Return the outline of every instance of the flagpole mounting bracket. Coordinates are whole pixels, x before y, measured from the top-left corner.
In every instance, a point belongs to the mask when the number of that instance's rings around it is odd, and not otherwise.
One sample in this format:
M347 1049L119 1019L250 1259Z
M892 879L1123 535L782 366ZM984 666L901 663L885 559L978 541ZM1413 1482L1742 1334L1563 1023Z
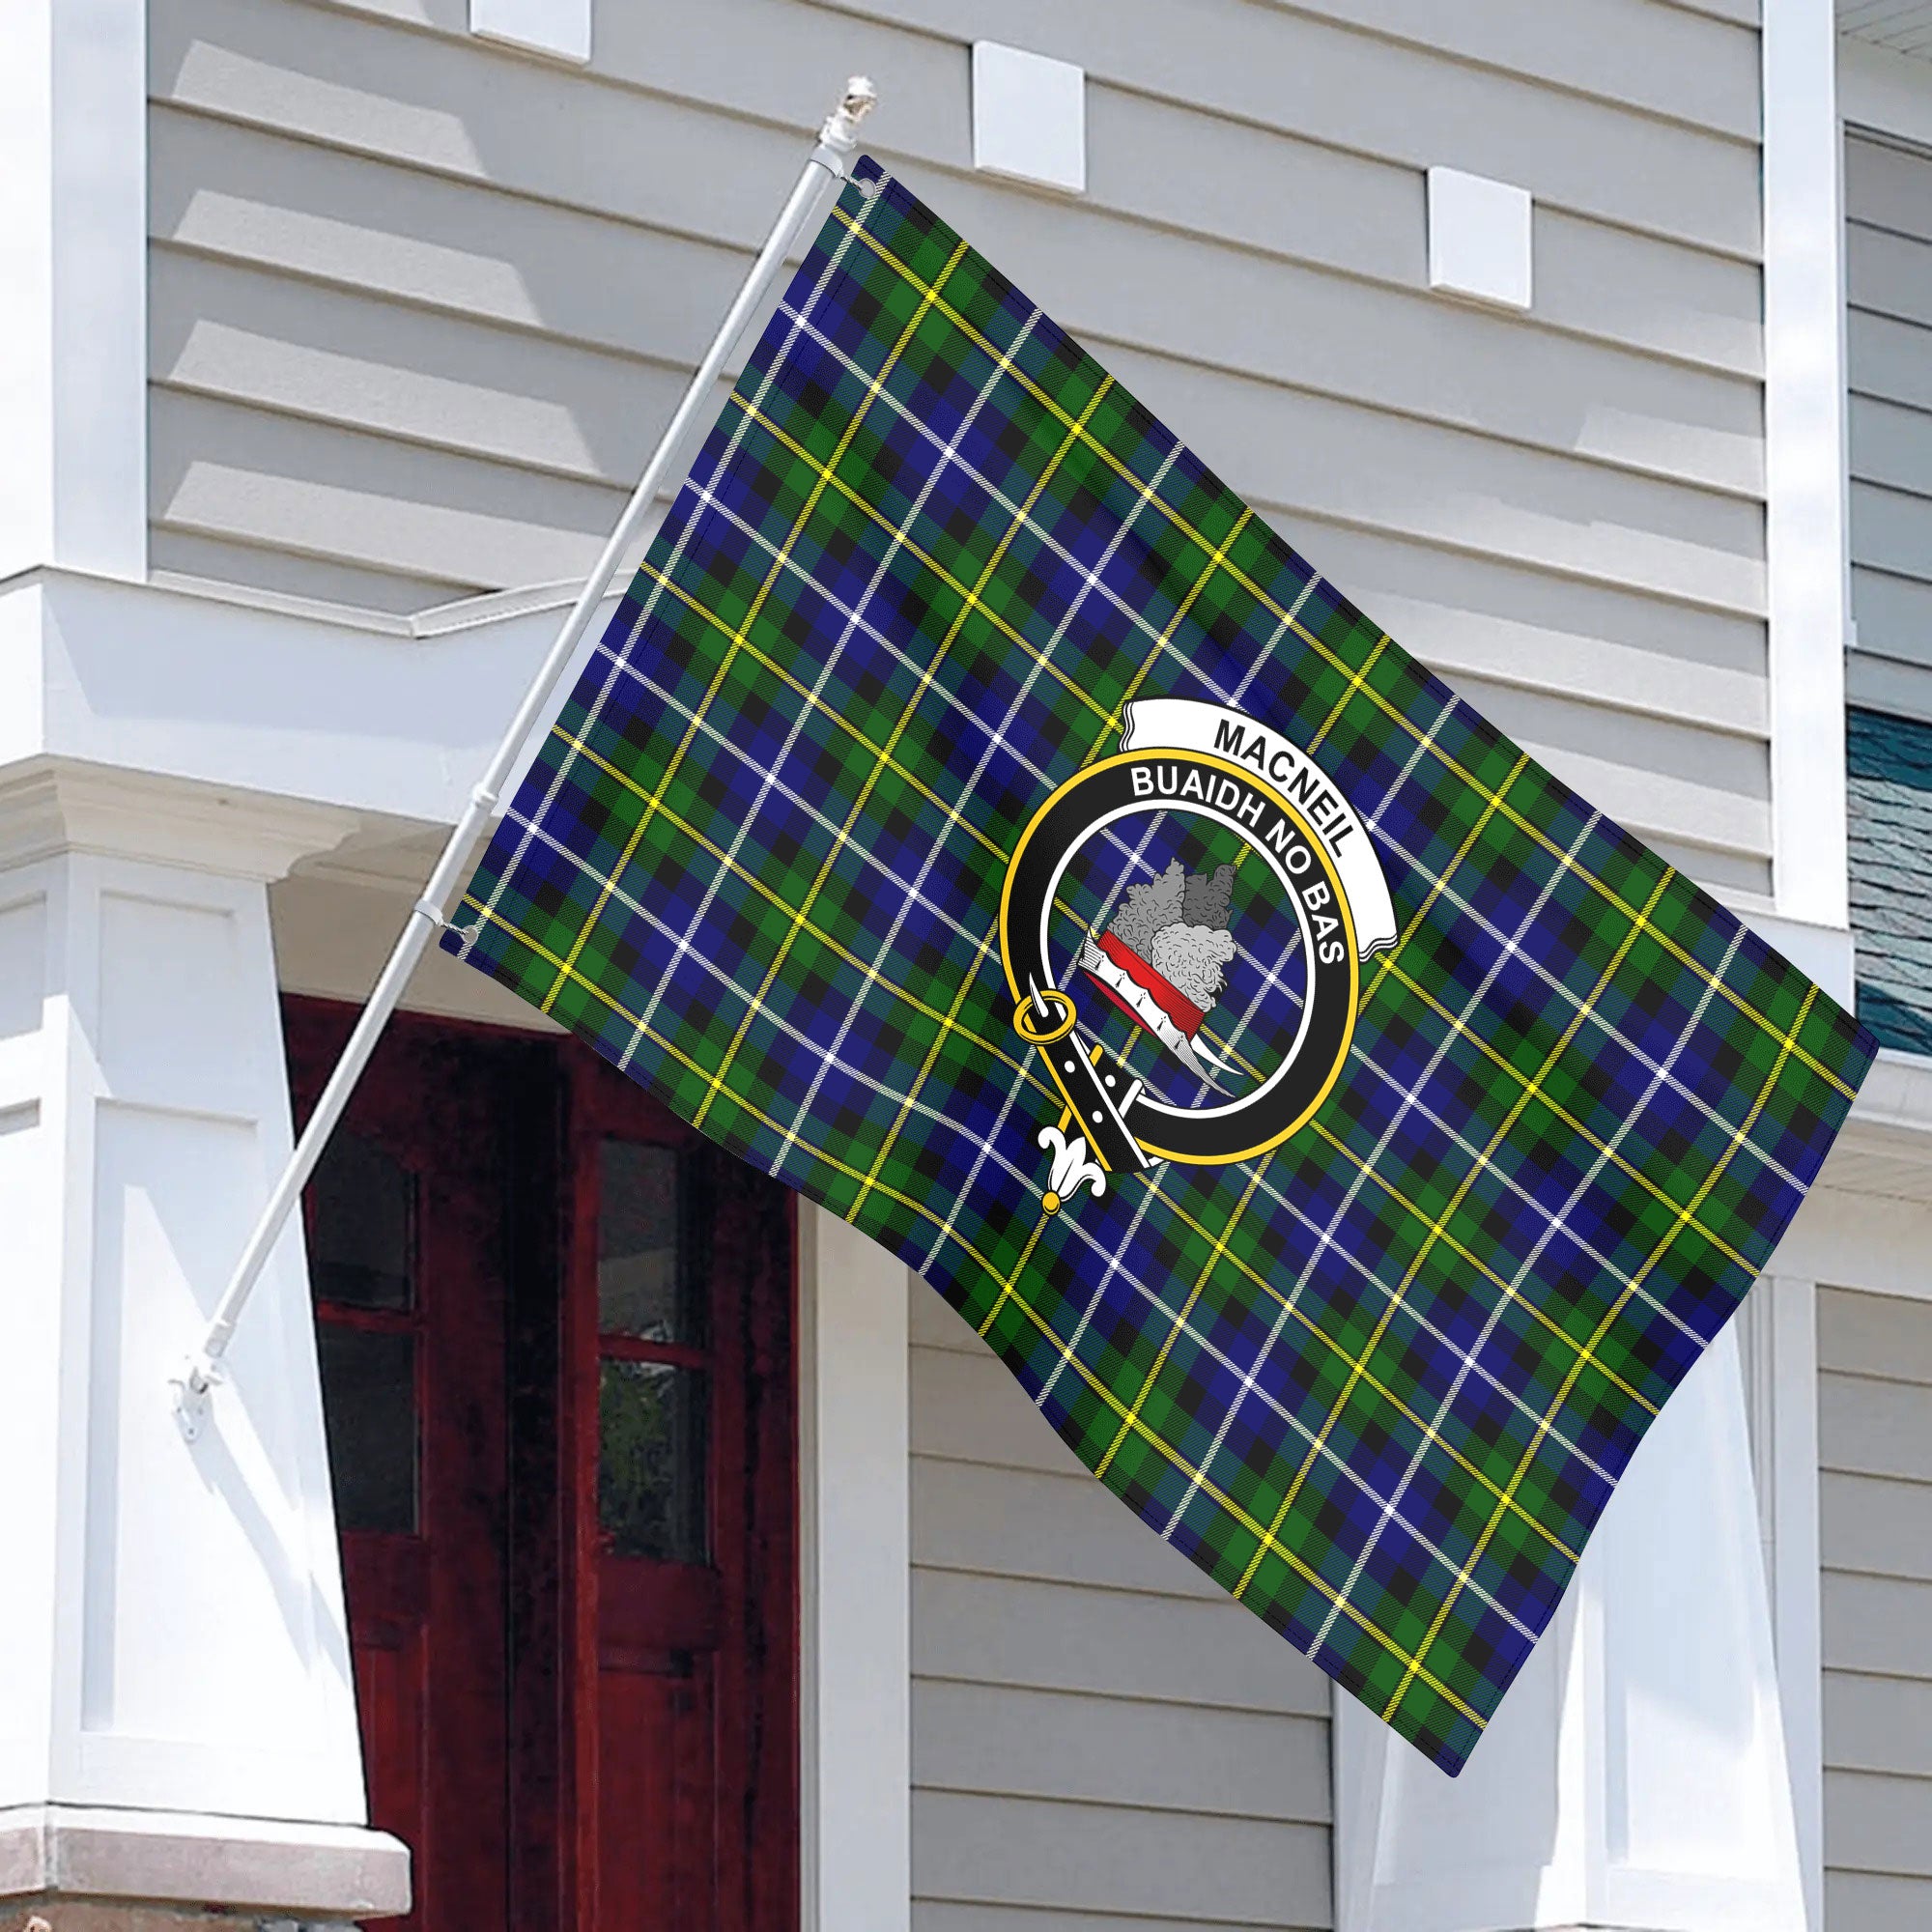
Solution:
M170 1378L176 1424L185 1441L192 1445L205 1432L211 1413L211 1398L213 1387L222 1379L221 1366L205 1352L185 1359L178 1373Z

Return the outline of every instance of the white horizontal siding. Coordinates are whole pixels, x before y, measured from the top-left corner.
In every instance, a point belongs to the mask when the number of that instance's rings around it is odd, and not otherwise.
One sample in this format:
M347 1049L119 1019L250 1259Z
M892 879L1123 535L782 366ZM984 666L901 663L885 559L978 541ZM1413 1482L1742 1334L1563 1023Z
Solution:
M1848 686L1854 699L1932 717L1932 156L1854 133L1845 148L1852 576L1859 648L1851 662Z
M1823 1601L1827 1932L1916 1932L1932 1921L1932 1303L1827 1289L1819 1296L1821 1527Z
M1166 0L1026 0L600 1L587 74L471 40L464 0L151 0L152 520L156 565L398 610L583 568L772 215L836 79L858 68L880 78L879 153L1079 335L1347 591L1569 780L1700 877L1748 895L1768 888L1755 10L1748 0L1599 0L1444 10L1429 0L1292 6L1192 0L1183 32ZM1089 69L1090 193L1069 202L975 177L969 166L969 41L1008 37ZM1517 181L1536 193L1537 307L1526 320L1495 316L1429 297L1421 168L1440 160Z
M913 1800L915 1925L926 1932L922 1901L927 1896L952 1904L1132 1916L1136 1926L1150 1932L1162 1924L1192 1927L1205 1918L1257 1927L1281 1928L1317 1924L1298 1909L1297 1901L1326 1893L1329 1857L1326 1832L1296 1826L971 1795L915 1789Z
M998 1362L931 1291L914 1283L911 1321L914 1868L915 1922L922 1932L1074 1932L1132 1915L1135 1925L1322 1927L1331 1923L1328 1680L1135 1520L1066 1451Z
M1315 1669L1276 1668L1284 1643L1255 1620L1225 1602L1111 1589L924 1564L915 1570L912 1586L914 1672L917 1676L1084 1692L1153 1703L1279 1714L1325 1721L1329 1708L1328 1680Z
M1179 34L1168 0L839 0L839 10L881 21L914 21L944 38L999 37L1079 62L1104 81L1334 147L1423 167L1441 159L1519 184L1551 206L1751 257L1758 247L1755 175L1756 35L1643 0L1574 0L1559 11L1533 5L1445 9L1429 0L1339 0L1325 9L1251 4L1251 0L1191 0ZM1506 17L1519 12L1545 15L1540 33L1517 35ZM1658 85L1672 91L1673 119L1655 113ZM1470 41L1481 41L1490 62L1468 59ZM1400 14L1407 33L1400 38L1384 29Z

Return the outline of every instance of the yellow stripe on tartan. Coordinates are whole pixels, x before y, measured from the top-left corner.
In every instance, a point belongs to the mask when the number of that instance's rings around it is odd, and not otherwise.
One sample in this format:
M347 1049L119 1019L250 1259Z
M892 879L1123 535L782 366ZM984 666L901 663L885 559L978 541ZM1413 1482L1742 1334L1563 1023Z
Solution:
M1280 1305L1283 1310L1351 1370L1360 1369L1363 1380L1492 1495L1502 1496L1501 1487L1445 1439L1434 1426L1415 1411L1368 1369L1365 1358L1358 1358L1243 1259L1231 1251L1226 1258L1255 1289ZM1213 1238L1206 1225L1187 1212L1151 1179L1147 1182L1151 1192L1173 1216L1206 1239ZM1549 1529L1519 1505L1511 1504L1524 1523L1571 1560L1578 1561L1578 1553L1572 1551Z
M1541 1097L1542 1083L1570 1044L1584 1018L1634 945L1640 927L1633 924L1586 1001L1578 1005L1565 1032L1545 1058L1537 1073L1526 1080L1518 1074L1522 1090L1489 1143L1465 1172L1442 1215L1432 1217L1367 1163L1360 1170L1425 1225L1430 1233L1406 1270L1364 1352L1366 1357L1375 1349L1436 1241L1442 1239L1570 1349L1581 1351L1577 1370L1587 1359L1597 1371L1653 1416L1659 1411L1634 1385L1594 1356L1593 1348L1580 1344L1543 1311L1521 1297L1519 1290L1446 1232L1448 1223L1533 1097ZM1321 1432L1324 1440L1352 1390L1352 1381L1344 1390ZM1331 1131L1318 1122L1316 1129L1340 1153L1357 1159ZM1667 885L1667 877L1659 880L1644 910L1647 916ZM1411 935L1420 924L1420 915L1409 928ZM1447 884L1446 870L1437 888Z
M1695 957L1661 929L1647 927L1651 938L1782 1047L1780 1058L1794 1056L1849 1100L1856 1092L1798 1041L1796 1026L1788 1033L1704 968ZM1606 883L1570 858L1535 823L1511 808L1504 808L1504 816L1627 918L1634 917L1632 909ZM1226 568L1258 603L1289 625L1336 670L1348 668L1327 643L1275 601L1264 588L1231 562ZM914 270L835 206L834 215L912 287L924 291L927 285ZM1381 712L1420 743L1426 738L1412 719L1366 682L1360 688ZM935 298L932 305L988 355L999 355L989 339L952 305ZM1072 419L1054 396L1014 364L1011 374L1040 404L1066 423ZM1430 745L1432 754L1480 795L1492 796L1488 787L1438 745ZM1156 497L1152 498L1175 528L1206 550L1208 539L1175 507ZM1139 487L1139 481L1125 463L1100 440L1088 437L1089 444L1120 476Z
M1446 1217L1438 1221L1319 1122L1314 1128L1335 1152L1347 1160L1433 1235L1444 1240L1454 1252L1518 1304L1566 1349L1588 1358L1589 1350L1536 1305L1521 1298L1503 1276L1446 1230ZM1594 1362L1597 1371L1653 1416L1659 1411L1635 1387L1601 1361Z
M1660 1241L1610 1309L1605 1314L1592 1337L1592 1347L1601 1341L1631 1296L1672 1245L1697 1207L1734 1158L1776 1085L1790 1050L1780 1052L1748 1115L1733 1134L1724 1154L1715 1163L1694 1199L1680 1211L1677 1223ZM1417 1674L1428 1680L1422 1662L1486 1550L1500 1519L1500 1509L1493 1514L1435 1616L1420 1649L1380 1716L1390 1721ZM1555 1395L1513 1476L1507 1492L1512 1497L1533 1462L1544 1435L1552 1428L1555 1414L1567 1399L1581 1366L1577 1363ZM1806 989L1794 1029L1802 1026L1820 991L1814 983Z
M746 653L803 696L807 703L876 757L884 756L879 748L799 679L747 639L741 639L719 616L645 561L639 570L688 606L694 612L741 644ZM904 781L943 813L960 831L975 840L1004 867L1011 854L966 819L910 769L888 757L885 762ZM668 772L660 792L670 778ZM559 727L554 735L564 736Z
M1521 752L1499 788L1492 794L1488 794L1486 807L1451 861L1434 879L1425 899L1396 947L1388 951L1378 962L1374 977L1362 990L1358 1004L1358 1012L1368 1006L1390 972L1398 955L1421 929L1438 897L1446 891L1451 877L1463 865L1492 816L1501 810L1507 793L1530 762L1527 753Z
M784 935L715 1074L709 1078L709 1091L691 1122L701 1130L710 1107L722 1090L752 1024L788 956L799 930L820 893L894 753L957 639L970 610L984 609L979 597L1066 450L1073 446L1086 417L1073 425L1052 463L1047 465L1026 503L1016 512L928 664L923 669L895 724ZM878 1154L882 1164L918 1092L917 1082ZM978 958L962 977L951 1010L956 1014L977 976ZM1090 415L1113 383L1108 377L1096 389L1087 408ZM936 1062L944 1033L935 1037L924 1069Z
M1467 1168L1440 1217L1422 1216L1430 1233L1408 1264L1393 1294L1378 1319L1363 1353L1365 1360L1372 1355L1437 1241L1444 1237L1447 1225L1507 1135L1580 1026L1588 1006L1579 1007L1563 1036L1549 1051L1536 1076L1525 1085L1477 1160ZM1659 1410L1623 1378L1595 1356L1595 1343L1579 1344L1520 1295L1517 1288L1478 1262L1484 1273L1498 1285L1512 1301L1538 1319L1577 1354L1564 1386L1571 1386L1586 1361L1654 1416ZM1292 1506L1317 1453L1343 1413L1356 1384L1352 1376L1336 1399L1316 1441L1307 1455L1282 1506L1282 1516ZM1617 971L1639 930L1633 924L1595 986L1589 1000L1597 999L1610 977ZM1667 880L1659 880L1646 913L1663 891ZM1324 1137L1339 1148L1340 1143L1324 1131ZM1405 1198L1392 1187L1387 1190L1399 1200ZM1461 1244L1450 1238L1450 1244L1462 1252ZM1381 1181L1378 1172L1371 1177ZM1535 1440L1543 1439L1541 1429Z
M828 482L881 528L897 539L906 550L965 601L967 609L976 609L1009 641L1015 644L1060 683L1067 694L1102 719L1109 716L1092 696L1003 617L983 604L926 551L849 485L821 468L809 450L753 404L734 391L726 398L787 448L804 465Z
M744 644L796 541L804 531L830 478L831 471L843 457L869 408L945 284L966 253L968 244L961 239L932 287L927 288L842 433L830 464L814 486L770 567L734 639ZM595 906L580 928L560 972L540 1004L540 1010L549 1012L570 971L602 916L612 883L623 871L641 841L653 813L647 810L639 818ZM698 723L718 695L735 658L735 649L726 652L702 700L696 709L659 786L660 793L669 785L697 732Z
M1246 504L1221 545L1211 551L1207 564L1130 681L1085 762L1091 762L1111 732L1119 730L1128 708L1164 650L1171 648L1173 636L1216 571L1225 566L1229 551L1256 513ZM1092 412L1092 405L1082 417L1082 436ZM1146 500L1156 500L1151 490L1142 492Z
M1621 965L1639 930L1634 924L1594 985L1588 1000L1577 1010L1557 1042L1549 1049L1536 1074L1528 1081L1476 1161L1464 1174L1440 1220L1432 1225L1432 1236L1411 1261L1396 1293L1405 1293L1423 1265L1440 1229L1462 1205L1479 1173L1486 1171L1498 1147L1512 1130L1532 1098L1540 1096L1543 1082L1571 1044L1586 1014ZM1660 879L1644 911L1651 911L1667 885L1667 877ZM1612 1375L1611 1378L1634 1397L1636 1392ZM1599 1362L1600 1372L1610 1376L1608 1369Z
M874 964L860 957L819 927L812 926L813 935L842 958L846 963L885 993L914 1008L917 1011L1004 1065L1037 1097L1053 1104L1061 1099L1057 1091L1035 1074L1031 1060L1016 1060L1004 1047L949 1018L903 988L882 978ZM1354 1356L1295 1308L1290 1313L1351 1371L1359 1371L1372 1387L1464 1470L1496 1494L1496 1486L1483 1477L1482 1472L1429 1423L1367 1369L1365 1361ZM668 806L662 809L665 816L682 832L723 863L776 908L787 910L790 903L740 863L729 858L719 846ZM568 741L593 762L634 790L642 790L633 779L578 740ZM528 944L519 929L472 896L466 895L466 902ZM1237 1257L1229 1257L1258 1289L1281 1300L1277 1291ZM1533 1307L1529 1312L1573 1350L1579 1345ZM1151 1191L1180 1218L1205 1236L1206 1227L1185 1214L1155 1188ZM1423 1219L1423 1211L1377 1177L1372 1177L1413 1215ZM1543 1526L1525 1516L1525 1520L1573 1560L1577 1556ZM983 957L992 945L993 929L979 945L975 957ZM1342 1143L1334 1142L1337 1151L1351 1160L1356 1158ZM1606 1369L1602 1371L1613 1380L1619 1379ZM576 974L580 983L589 983ZM1470 1257L1473 1265L1484 1265ZM618 1011L624 1010L607 1000Z
M951 1017L880 974L875 963L862 958L821 927L808 921L808 930L881 992L901 1002L1019 1074L1040 1097L1059 1103L1060 1095L1053 1086L1033 1073L1031 1061L1014 1058L1004 1046L956 1022L956 1005ZM665 818L780 910L792 911L792 903L668 805L659 808ZM639 795L643 789L621 769L559 728L556 733L590 761ZM991 932L980 945L975 958L983 957L991 943ZM962 982L970 987L976 975L970 970Z
M1446 1232L1446 1219L1454 1205L1439 1221L1392 1183L1318 1120L1310 1125L1338 1154L1433 1234L1446 1239L1451 1247L1573 1353L1586 1348L1542 1310L1522 1298L1520 1291L1480 1258ZM1653 1415L1660 1411L1636 1388L1601 1361L1596 1362L1597 1371ZM1220 1041L1204 1026L1202 1036L1253 1078L1260 1080L1259 1070L1234 1048ZM1360 1370L1379 1392L1381 1385L1366 1376L1367 1351L1359 1362L1350 1357L1351 1369ZM1396 1292L1398 1300L1409 1284L1407 1277ZM1487 1163L1488 1152L1477 1159Z
M963 603L940 645L935 663L944 661L967 616L1015 535L1026 526L1029 515L1077 437L1078 428L1064 440L1024 502L1019 506L982 570L969 603ZM936 1035L894 1122L881 1142L871 1169L853 1208L855 1214L863 1208L867 1192L883 1167L939 1057L946 1034ZM948 1016L948 1027L962 1006L992 945L994 933L990 928L960 982ZM1081 429L1112 386L1115 379L1107 375L1096 389L1080 420ZM923 682L912 697L894 733L892 744L908 722L923 691Z
M1306 750L1311 753L1319 749L1349 704L1360 691L1366 688L1368 678L1383 652L1393 640L1384 631L1358 668L1350 675L1342 695L1330 710L1321 726L1309 741ZM1505 791L1516 776L1513 772L1504 786Z
M1659 1204L1676 1213L1681 1206L1657 1182L1589 1129L1582 1122L1546 1094L1540 1096L1545 1107L1596 1151L1606 1156L1628 1177L1651 1194ZM1453 1012L1401 967L1394 952L1384 956L1386 975L1400 981L1513 1079L1521 1077L1504 1055L1468 1027L1466 1020ZM1690 1225L1717 1249L1738 1264L1752 1268L1745 1257L1694 1217Z
M1094 1475L1102 1477L1133 1425L1137 1422L1146 1400L1212 1273L1226 1252L1231 1237L1262 1181L1265 1161L1257 1163L1244 1193L1219 1236L1178 1314L1114 1439L1094 1469Z
M1276 1540L1245 1508L1194 1466L1179 1450L1136 1416L1131 1428L1178 1470L1183 1472L1230 1517L1345 1615L1480 1728L1482 1720L1473 1709L1349 1600L1342 1597L1297 1553ZM1119 1396L1068 1350L1025 1296L1015 1293L1011 1298L1067 1364L1107 1406L1124 1414Z
M564 968L558 955L504 918L466 894L466 902L538 956L567 972L569 978L692 1072L703 1076L703 1067L669 1039L652 1030L592 980L571 968ZM1327 1583L1291 1549L1277 1544L1274 1552L1395 1659L1408 1666L1460 1712L1480 1724L1475 1711L1353 1605L1339 1599ZM1185 1471L1251 1535L1266 1539L1261 1524L1144 1423L1136 1423L1137 1433L1178 1468ZM944 1221L928 1205L882 1181L873 1189L934 1226L979 1264L988 1277L1000 1280L1000 1271L986 1255ZM1124 1407L1119 1397L1089 1370L1054 1332L1026 1297L1015 1293L1009 1296L1067 1364L1102 1401L1119 1412ZM733 1099L771 1132L783 1134L785 1128L744 1096L734 1094ZM823 1150L812 1149L812 1156L852 1180L863 1179L858 1171ZM1025 1263L1046 1224L1041 1220L1021 1259Z
M1378 1395L1421 1432L1424 1437L1494 1495L1501 1495L1500 1486L1440 1434L1437 1426L1423 1417L1368 1369L1369 1351L1356 1357L1237 1256L1227 1257L1256 1289L1276 1300L1295 1320ZM1413 1217L1427 1223L1426 1212L1377 1173L1369 1170L1357 1154L1317 1123L1317 1129L1335 1151L1376 1183ZM1525 1301L1522 1308L1572 1352L1587 1349L1545 1313ZM1515 1506L1524 1522L1575 1564L1580 1556L1527 1512ZM1515 1301L1521 1298L1503 1278L1452 1239L1450 1243ZM1150 1193L1205 1238L1208 1233L1204 1224L1187 1215L1150 1180ZM1659 1411L1629 1383L1598 1360L1598 1371L1654 1415ZM1229 1052L1251 1077L1260 1078L1258 1071L1230 1047ZM1255 1168L1255 1181L1258 1185L1268 1164L1265 1159ZM1128 1056L1149 1036L1137 1034L1128 1048ZM979 1331L983 1336L993 1318L989 1316ZM1063 1125L1067 1115L1063 1108Z
M1387 1304L1367 1348L1353 1368L1341 1398L1334 1406L1305 1455L1272 1520L1271 1531L1278 1531L1295 1501L1310 1467L1321 1450L1349 1394L1365 1373L1365 1364L1392 1318L1407 1282ZM1450 876L1461 867L1501 804L1501 799L1528 763L1527 753L1520 755L1497 794L1491 798L1451 861L1433 883L1430 892L1390 958L1420 929L1439 895L1445 890ZM1405 1198L1375 1170L1373 1163L1361 1161L1318 1121L1311 1123L1329 1144L1355 1163L1358 1179L1375 1180L1428 1226L1431 1218ZM1263 1552L1258 1549L1232 1594L1239 1601L1254 1578ZM1379 979L1361 993L1357 1011L1366 1007ZM1365 664L1359 676L1365 681L1368 668ZM1379 641L1370 661L1381 648Z
M1350 1618L1392 1655L1409 1666L1459 1711L1480 1725L1482 1720L1461 1697L1427 1669L1350 1601L1342 1597L1294 1551L1276 1540L1247 1510L1135 1414L1127 1423L1138 1435L1218 1504L1237 1523L1324 1597L1335 1610ZM1011 1287L1021 1271L1016 1268L1006 1284L1011 1299L1054 1350L1106 1406L1124 1417L1128 1413L1118 1396L1052 1329L1027 1297ZM1036 1237L1045 1225L1044 1218L1035 1229Z
M861 958L820 927L810 925L810 932L867 980L1014 1071L1037 1095L1051 1102L1059 1100L1058 1093L1034 1075L1031 1062L1016 1060L1001 1046L956 1022L956 1015L944 1014L899 986L885 980L871 963ZM1289 1310L1308 1330L1441 1450L1494 1494L1497 1487L1420 1415L1368 1370L1366 1356L1357 1358L1296 1309ZM684 834L712 854L779 910L793 910L788 901L743 865L733 860L672 808L661 805L662 813ZM558 727L557 735L623 784L642 795L642 788L629 775ZM1413 1217L1428 1224L1428 1215L1378 1174L1369 1176ZM1580 1345L1541 1311L1525 1304L1531 1316L1573 1350ZM1574 1562L1577 1556L1544 1525L1519 1509L1526 1523ZM1508 1293L1508 1284L1452 1237L1450 1242L1463 1258ZM1282 1301L1272 1286L1236 1256L1233 1263L1259 1290ZM1180 1211L1158 1188L1152 1190L1158 1199L1198 1233L1207 1236L1205 1227ZM1652 1407L1633 1387L1600 1363L1599 1370L1646 1408ZM1352 1151L1317 1124L1317 1129L1345 1159L1359 1161ZM976 951L976 960L988 952L993 935L991 930ZM979 1331L983 1335L1000 1310L998 1302ZM973 974L967 973L961 986L970 986ZM903 1104L901 1119L917 1094ZM1221 1246L1233 1228L1222 1230ZM475 899L469 900L480 911L487 911ZM498 919L510 931L517 929Z
M1455 1015L1402 968L1400 961L1406 945L1421 928L1431 909L1467 855L1494 810L1506 810L1505 795L1529 762L1527 753L1522 753L1450 863L1434 881L1419 912L1410 922L1399 944L1379 957L1358 1002L1358 1011L1365 1009L1391 976L1425 1000L1436 1013L1520 1083L1523 1076L1499 1051L1469 1028L1464 1017ZM1588 1142L1598 1151L1609 1156L1624 1172L1651 1192L1661 1203L1675 1211L1677 1204L1653 1180L1622 1158L1541 1090L1540 1082L1547 1077L1554 1059L1548 1059L1536 1077L1536 1097ZM1632 924L1615 957L1619 963L1639 932L1648 925L1647 912L1655 907L1668 882L1668 872L1654 889L1643 915ZM1607 975L1601 977L1589 1000L1579 1004L1564 1038L1570 1039L1607 981ZM1741 1265L1748 1266L1742 1255L1701 1223L1692 1223L1706 1239ZM1656 1410L1634 1389L1599 1363L1599 1369L1655 1414ZM1376 1179L1404 1206L1419 1215L1423 1213L1378 1175ZM1350 1151L1317 1122L1315 1126L1339 1151ZM1575 1348L1575 1342L1546 1318L1538 1317ZM1491 1273L1490 1278L1505 1288L1500 1276ZM1467 1256L1479 1268L1482 1264Z

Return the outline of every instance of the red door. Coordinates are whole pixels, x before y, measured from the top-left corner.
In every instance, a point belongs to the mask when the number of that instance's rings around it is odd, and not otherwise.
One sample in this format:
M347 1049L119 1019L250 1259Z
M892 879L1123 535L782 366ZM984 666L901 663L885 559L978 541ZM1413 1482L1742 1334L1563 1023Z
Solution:
M719 1152L577 1044L404 1017L394 1022L308 1192L307 1216L331 1459L374 1819L414 1849L417 1898L409 1932L595 1928L607 1932L771 1932L796 1923L796 1596L791 1220L784 1191ZM290 1002L290 1054L298 1109L311 1102L352 1018L344 1009Z

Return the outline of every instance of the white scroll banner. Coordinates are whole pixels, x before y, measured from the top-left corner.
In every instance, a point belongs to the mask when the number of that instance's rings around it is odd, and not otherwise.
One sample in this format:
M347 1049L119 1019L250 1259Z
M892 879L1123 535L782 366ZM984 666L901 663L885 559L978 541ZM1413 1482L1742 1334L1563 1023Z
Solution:
M1349 904L1361 958L1395 945L1398 935L1392 898L1369 832L1323 769L1283 734L1247 715L1205 701L1180 698L1150 698L1127 704L1120 750L1137 753L1165 750L1212 755L1248 770L1283 797L1317 835L1335 863Z

